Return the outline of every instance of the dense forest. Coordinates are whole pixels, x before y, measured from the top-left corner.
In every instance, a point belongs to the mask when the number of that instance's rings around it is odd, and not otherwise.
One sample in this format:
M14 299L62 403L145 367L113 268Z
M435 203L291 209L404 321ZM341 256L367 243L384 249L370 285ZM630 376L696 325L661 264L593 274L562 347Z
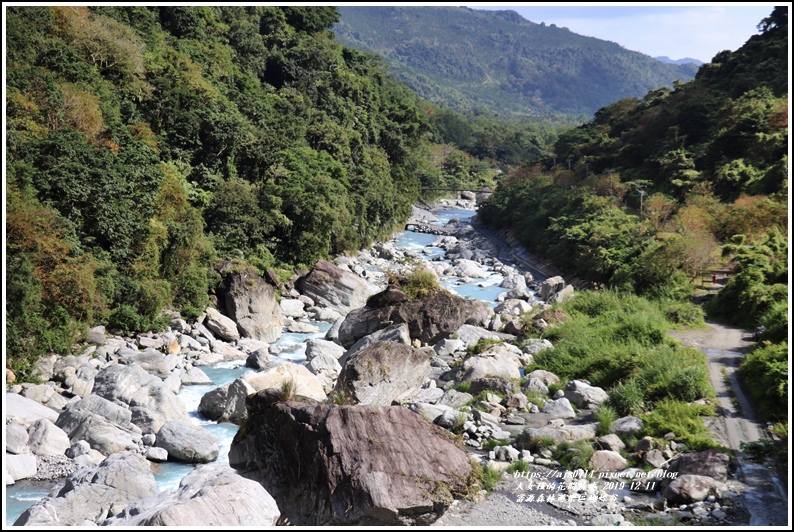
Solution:
M649 90L691 80L698 68L692 64L676 65L661 62L641 53L628 50L616 43L574 33L565 28L529 21L513 11L476 10L463 7L393 6L345 6L339 8L341 19L333 28L338 38L345 45L382 55L401 81L429 101L464 112L484 110L514 118L529 116L574 117L587 119L599 108L623 97L640 97Z
M694 81L651 91L642 99L622 99L597 111L593 121L562 134L555 145L555 157L511 171L479 213L482 219L493 226L513 229L527 247L557 263L563 270L599 285L670 301L687 299L704 273L724 264L732 268L730 280L705 307L712 317L744 327L766 326L758 351L749 356L743 370L767 417L784 420L787 411L788 385L787 347L788 329L788 9L780 6L758 25L760 33L735 52L723 52L699 69Z
M7 310L6 338L9 364L21 374L41 353L66 352L88 324L103 323L128 331L156 328L162 308L178 308L186 317L197 316L209 302L208 293L217 281L214 266L219 258L235 258L288 277L294 268L343 251L358 249L390 233L403 221L424 187L490 185L501 168L541 154L555 141L560 125L541 123L508 124L495 116L465 117L427 103L394 80L378 57L342 47L327 28L339 20L336 8L286 7L12 7L7 10Z

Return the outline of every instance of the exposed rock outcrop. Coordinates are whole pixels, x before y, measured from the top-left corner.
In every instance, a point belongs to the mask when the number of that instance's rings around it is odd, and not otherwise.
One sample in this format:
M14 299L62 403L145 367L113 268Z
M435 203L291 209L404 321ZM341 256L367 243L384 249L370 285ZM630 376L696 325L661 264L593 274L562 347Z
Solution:
M345 362L336 385L336 392L349 393L352 399L359 404L389 406L394 400L408 392L420 387L430 371L429 357L425 352L405 345L392 342L378 342L356 352Z
M356 308L363 307L369 297L378 291L375 287L360 277L348 271L342 269L327 261L322 260L317 263L309 274L298 281L297 286L301 293L311 298L319 305L333 309L344 315Z
M224 284L219 297L219 303L221 310L235 322L241 336L271 343L277 341L281 334L283 317L281 308L276 300L273 287L257 274L255 269L250 267L235 267L234 262L227 262L222 265L219 270L224 279ZM225 338L230 341L236 338Z
M133 504L117 516L105 521L103 526L175 526L197 528L212 526L243 526L261 528L275 525L280 515L276 502L258 482L244 478L227 465L201 465L183 478L178 489L161 493Z
M276 500L283 515L296 525L425 525L435 521L452 502L452 496L467 490L472 468L468 455L453 443L444 431L404 407L385 407L318 405L291 402L274 404L260 393L249 398L250 423L247 430L238 432L230 451L230 465L248 475L255 475Z
M130 504L160 492L146 459L131 452L111 454L96 467L82 469L72 474L67 478L65 486L59 491L46 497L24 512L14 524L28 526L66 526L79 525L86 521L99 523L123 510Z
M391 304L374 307L367 306L351 311L342 324L339 331L339 342L348 349L360 339L378 330L393 324L407 323L411 339L417 339L423 343L434 344L457 331L469 319L470 315L478 312L480 306L488 306L481 302L465 300L444 290L439 290L430 296L420 299L408 301L401 301Z

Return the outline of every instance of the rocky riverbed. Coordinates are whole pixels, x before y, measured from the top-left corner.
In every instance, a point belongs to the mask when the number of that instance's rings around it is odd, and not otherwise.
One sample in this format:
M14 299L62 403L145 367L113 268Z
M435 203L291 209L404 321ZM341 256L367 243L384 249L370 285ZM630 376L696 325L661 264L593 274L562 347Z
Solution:
M547 311L552 303L574 296L573 288L560 277L538 278L499 253L500 247L474 229L464 215L475 207L473 200L443 201L436 213L414 207L413 225L437 233L418 243L402 235L351 256L321 262L284 283L230 261L218 268L224 284L214 295L216 304L191 324L174 312L167 331L126 337L96 326L74 356L44 359L38 367L42 384L10 384L6 396L6 486L22 479L67 478L64 486L22 513L16 525L145 525L260 526L286 520L293 524L535 525L614 524L650 515L661 520L700 524L730 523L741 513L724 503L728 494L728 457L717 453L688 454L671 433L663 442L634 436L642 427L639 418L620 418L607 435L597 438L593 410L608 397L605 391L578 380L561 387L559 377L543 370L523 373L540 350L554 348L549 341L525 336L528 310L535 311L534 330L542 330L560 314ZM205 419L241 425L227 455L221 454L223 442L190 414L177 395L182 389L213 383L204 370L220 363L245 365L249 370L204 394L197 409ZM595 451L576 476L562 476L558 450L582 440L595 441ZM197 465L176 490L160 491L152 474L153 465L175 462ZM478 483L480 467L502 471L521 462L520 473L507 474L489 498ZM411 278L420 266L448 289L410 297ZM304 344L286 347L277 341L282 334L312 335ZM125 482L119 471L135 471L136 482ZM230 503L245 492L246 504ZM627 456L640 467L628 467Z

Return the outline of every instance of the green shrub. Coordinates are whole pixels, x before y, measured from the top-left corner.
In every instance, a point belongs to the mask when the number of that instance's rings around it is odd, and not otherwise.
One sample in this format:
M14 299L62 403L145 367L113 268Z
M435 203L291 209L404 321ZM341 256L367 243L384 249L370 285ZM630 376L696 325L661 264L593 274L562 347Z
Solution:
M459 392L465 393L469 393L471 386L471 382L469 381L465 381L459 383L454 386L454 389Z
M527 473L530 469L530 464L523 460L516 460L509 465L506 471L508 474L512 474L516 472L523 473Z
M491 451L496 447L499 446L506 446L510 444L509 440L503 439L498 439L488 438L482 447L486 450Z
M478 484L480 488L490 493L498 482L502 479L502 472L487 465L483 466L478 463L472 464L472 480Z
M597 432L597 436L603 436L610 433L610 427L617 418L617 414L614 408L606 404L600 404L596 409L594 413L595 418L598 423Z
M424 267L418 267L409 275L407 281L402 284L402 291L412 299L422 299L432 295L441 289L435 274Z
M589 469L589 461L595 451L592 440L580 440L574 443L563 442L558 447L555 458L562 466L569 470L582 469Z
M667 319L672 323L678 325L683 325L689 327L701 327L705 326L703 309L689 302L673 301L660 303Z
M740 368L740 376L750 392L758 402L761 415L768 419L777 421L786 419L788 410L788 346L786 342L761 347L754 350L745 358Z
M693 451L711 449L722 449L722 447L714 442L708 437L709 431L701 417L714 415L713 407L706 405L693 405L677 400L665 399L656 404L652 412L640 416L644 423L641 435L646 436L661 437L670 432L676 433L676 441L686 444L688 450Z
M643 412L645 408L645 401L644 388L636 378L630 378L623 382L618 384L609 390L609 394L608 405L614 408L619 416L637 415Z

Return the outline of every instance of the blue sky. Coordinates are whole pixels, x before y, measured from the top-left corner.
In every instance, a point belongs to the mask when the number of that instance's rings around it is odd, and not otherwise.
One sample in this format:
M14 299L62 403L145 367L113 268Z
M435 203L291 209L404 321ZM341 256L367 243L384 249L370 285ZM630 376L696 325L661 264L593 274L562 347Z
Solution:
M715 3L696 5L637 5L633 6L613 5L594 6L589 5L531 4L527 2L500 5L472 4L466 6L475 9L508 9L516 11L528 20L565 27L576 33L615 42L630 50L638 51L654 57L666 55L672 59L688 57L708 62L721 50L735 50L744 44L749 37L757 33L757 24L770 14L775 4L745 4Z

